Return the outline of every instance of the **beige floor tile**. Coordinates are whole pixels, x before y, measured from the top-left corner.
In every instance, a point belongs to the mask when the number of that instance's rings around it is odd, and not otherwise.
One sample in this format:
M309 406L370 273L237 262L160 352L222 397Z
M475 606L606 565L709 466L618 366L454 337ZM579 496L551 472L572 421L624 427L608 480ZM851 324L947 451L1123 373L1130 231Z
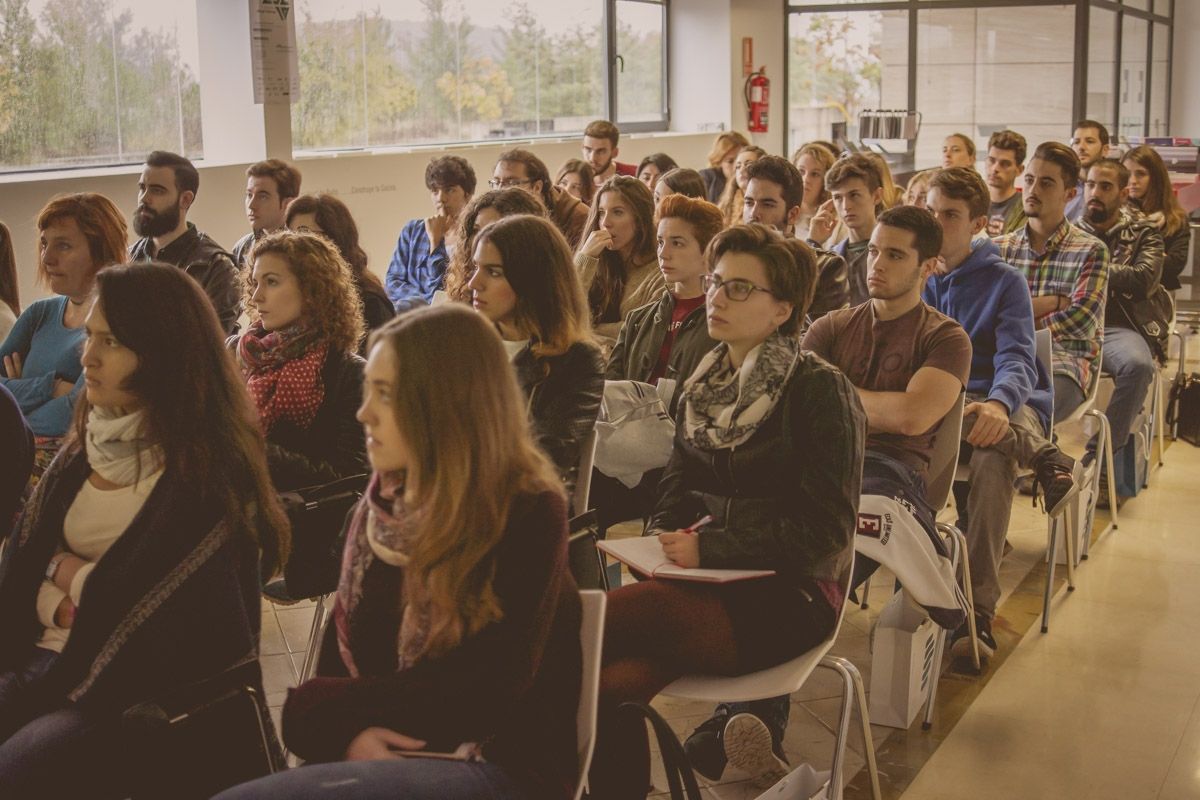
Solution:
M276 611L282 633L287 645L288 652L301 652L307 649L315 606L301 609L293 607L281 608Z

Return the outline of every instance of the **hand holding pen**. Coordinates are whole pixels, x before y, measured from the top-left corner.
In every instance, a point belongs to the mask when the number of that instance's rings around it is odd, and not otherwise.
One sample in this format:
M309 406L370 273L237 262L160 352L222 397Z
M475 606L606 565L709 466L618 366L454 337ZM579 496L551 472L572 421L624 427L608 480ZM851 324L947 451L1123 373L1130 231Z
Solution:
M698 534L702 528L711 523L713 519L712 515L707 515L686 528L672 532L661 533L658 537L665 556L678 566L686 568L697 568L700 564L700 551Z

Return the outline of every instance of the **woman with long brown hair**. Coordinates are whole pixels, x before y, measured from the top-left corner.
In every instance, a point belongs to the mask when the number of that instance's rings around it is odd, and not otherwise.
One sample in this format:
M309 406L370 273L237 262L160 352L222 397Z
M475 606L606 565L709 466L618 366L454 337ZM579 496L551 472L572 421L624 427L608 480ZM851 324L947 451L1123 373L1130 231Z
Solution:
M496 325L511 359L524 395L535 439L556 466L569 492L577 480L582 444L594 428L604 387L604 364L591 334L590 313L565 239L550 221L529 215L517 215L486 226L476 237L473 258L474 270L469 283L474 308Z
M403 797L412 800L566 800L574 794L577 777L576 719L581 673L579 597L567 567L566 501L553 468L531 438L520 392L493 325L484 317L452 302L406 313L372 335L364 400L357 414L365 429L373 473L368 491L349 519L337 599L318 677L291 692L282 712L286 745L311 765L256 781L218 795L220 800L285 797L306 800L351 794L363 800Z
M16 270L15 254L9 229L0 221L0 342L7 336L21 312L19 297L19 288Z
M569 159L559 169L555 178L555 186L578 199L586 205L590 206L595 192L594 171L589 163L581 159Z
M1163 236L1165 248L1161 283L1164 288L1172 291L1181 288L1179 277L1186 266L1190 240L1190 229L1187 216L1173 190L1165 163L1155 149L1147 145L1139 145L1124 155L1123 164L1130 171L1129 202L1154 222Z
M83 325L96 273L105 266L125 262L128 230L121 212L109 199L94 192L55 196L39 213L36 224L40 235L38 279L57 296L30 303L0 346L0 382L16 397L35 435L46 437L61 437L67 432L75 402L83 387L78 348L84 337Z
M655 251L654 200L650 189L634 177L614 176L598 188L587 223L585 240L575 253L575 260L591 311L592 323L597 335L609 346L615 341L622 320L629 311L658 298L665 289L665 283L658 268Z
M9 797L127 797L134 777L143 769L144 748L132 744L121 717L124 709L175 691L258 657L261 582L277 572L289 551L288 529L268 478L263 442L242 382L222 345L223 332L210 302L198 284L177 268L157 263L105 268L96 277L96 299L88 304L82 362L86 384L67 442L39 484L4 552L0 582L0 783Z
M445 291L448 299L466 303L471 303L471 291L467 284L473 272L474 238L483 227L502 218L518 214L547 216L547 209L539 198L518 187L489 190L474 198L468 205L460 217L458 240L461 244L452 255L445 279Z
M298 196L288 205L285 226L290 230L318 234L326 237L333 243L350 268L356 290L362 305L365 327L368 332L382 326L395 315L395 311L379 278L367 268L368 256L360 244L358 228L348 208L337 198L328 194Z
M275 488L283 491L319 485L366 472L364 446L354 421L354 410L360 401L363 359L356 354L363 334L363 320L350 268L328 239L314 234L281 231L261 238L253 247L248 258L244 302L252 321L249 330L230 340L258 413L267 442L268 463Z

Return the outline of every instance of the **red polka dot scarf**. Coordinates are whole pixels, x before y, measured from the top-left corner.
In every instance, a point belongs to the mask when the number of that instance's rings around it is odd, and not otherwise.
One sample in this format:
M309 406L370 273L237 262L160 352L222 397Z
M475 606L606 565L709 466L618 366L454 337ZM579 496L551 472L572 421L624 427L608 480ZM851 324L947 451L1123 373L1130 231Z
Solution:
M258 322L239 338L237 351L238 359L250 393L258 411L264 432L269 434L274 424L280 420L288 420L304 431L310 427L324 399L325 389L320 375L328 349L328 344L320 331L299 325L268 333Z

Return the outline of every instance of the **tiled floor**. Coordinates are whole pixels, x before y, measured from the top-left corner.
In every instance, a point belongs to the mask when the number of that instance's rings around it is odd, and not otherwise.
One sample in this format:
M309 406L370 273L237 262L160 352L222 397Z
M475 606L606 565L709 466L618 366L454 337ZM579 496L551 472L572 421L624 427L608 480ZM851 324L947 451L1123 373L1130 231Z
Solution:
M1122 508L1120 529L1097 543L1077 573L1077 591L1067 595L1060 566L1051 633L1039 633L1046 535L1045 517L1022 496L1016 497L1002 576L1003 594L994 631L1001 649L982 677L953 672L948 661L940 685L933 729L924 733L917 721L907 732L873 725L885 797L909 800L1075 798L1200 798L1200 592L1200 492L1200 450L1181 442L1168 448L1165 468L1154 472L1151 487ZM792 699L792 715L783 746L790 761L828 769L839 711L840 682L820 669ZM308 644L313 604L279 607L264 603L262 657L268 702L276 719L287 688L294 685ZM872 582L870 609L849 608L833 652L854 662L870 685L870 629L892 590L892 577L882 569ZM661 698L654 703L682 739L711 712L706 704ZM870 798L859 740L852 725L847 764L847 798ZM760 794L731 768L719 785L701 782L705 798L750 799ZM666 782L656 771L656 797L666 797ZM1080 438L1066 436L1066 450L1078 454ZM638 527L610 533L636 535Z

